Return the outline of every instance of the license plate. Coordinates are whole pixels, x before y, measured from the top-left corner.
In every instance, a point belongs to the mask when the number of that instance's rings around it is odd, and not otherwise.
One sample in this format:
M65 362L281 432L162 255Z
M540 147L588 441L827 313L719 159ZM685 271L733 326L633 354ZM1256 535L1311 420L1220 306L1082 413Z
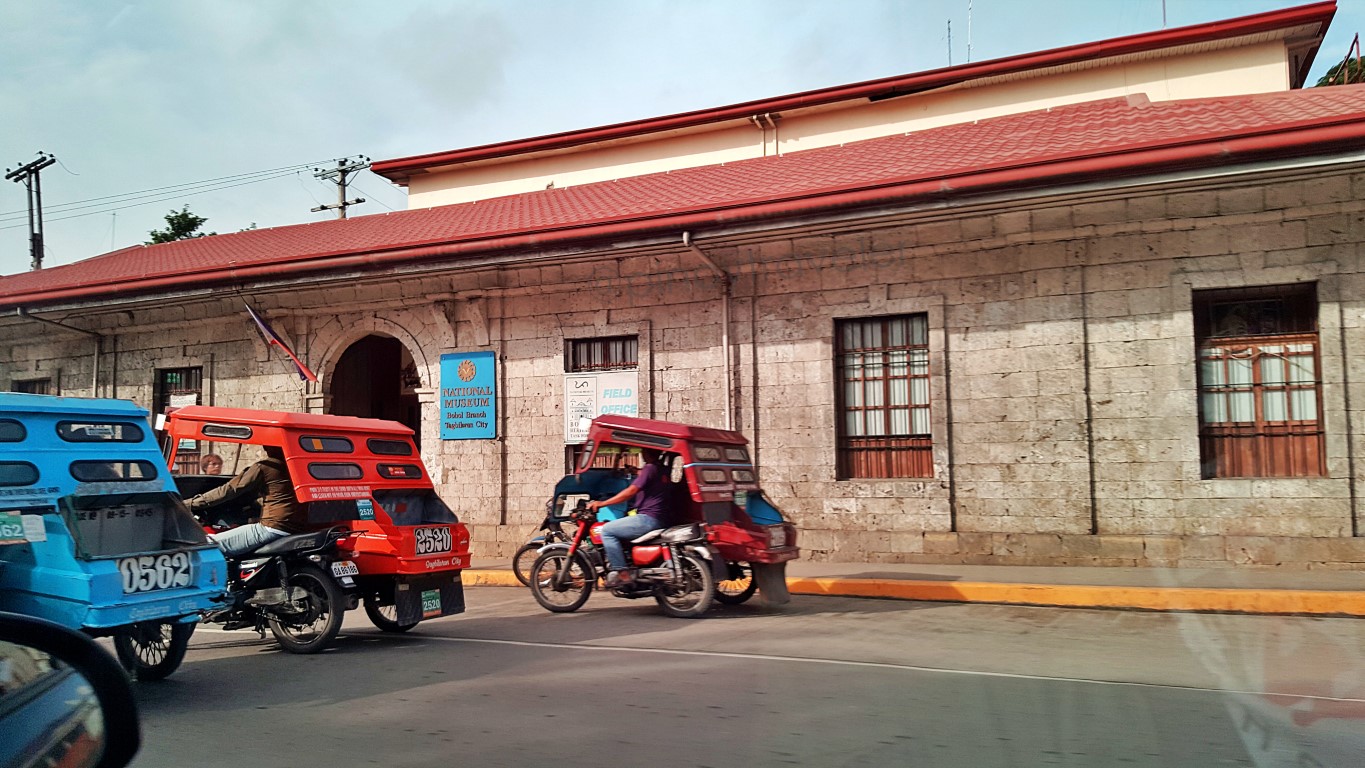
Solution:
M330 564L333 576L338 577L359 576L359 571L357 565L352 561L337 561Z
M778 548L786 546L786 531L784 527L780 526L774 526L769 528L769 534L770 546L774 548Z
M450 527L433 527L429 528L415 528L415 554L420 555L450 552L453 547L453 543Z
M129 594L190 586L192 580L191 559L188 552L176 552L166 554L138 556L120 559L117 564L122 578L123 592Z
M441 615L442 609L441 595L439 590L428 590L421 593L421 598L423 614L423 618L429 618Z

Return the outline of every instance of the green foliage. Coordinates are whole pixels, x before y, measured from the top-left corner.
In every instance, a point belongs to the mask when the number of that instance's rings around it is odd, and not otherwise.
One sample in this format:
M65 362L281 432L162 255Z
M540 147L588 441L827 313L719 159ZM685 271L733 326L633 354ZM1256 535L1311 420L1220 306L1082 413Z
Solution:
M1365 82L1364 71L1365 67L1360 59L1346 59L1333 67L1314 85L1317 87L1335 85L1353 84Z
M208 218L198 216L189 211L187 204L179 211L173 210L165 216L167 227L163 230L153 230L148 233L151 239L144 244L157 244L218 234L214 232L199 232L200 227L206 222Z

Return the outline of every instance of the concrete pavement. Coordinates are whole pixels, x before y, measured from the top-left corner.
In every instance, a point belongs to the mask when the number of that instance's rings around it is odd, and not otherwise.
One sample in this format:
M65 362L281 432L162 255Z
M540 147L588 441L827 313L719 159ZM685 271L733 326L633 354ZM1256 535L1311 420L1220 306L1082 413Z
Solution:
M1323 570L1293 571L1270 569L1125 568L854 563L811 562L798 559L788 565L788 587L793 594L823 595L949 602L968 602L1092 608L1365 617L1365 572ZM508 560L476 559L463 576L466 585L519 587Z

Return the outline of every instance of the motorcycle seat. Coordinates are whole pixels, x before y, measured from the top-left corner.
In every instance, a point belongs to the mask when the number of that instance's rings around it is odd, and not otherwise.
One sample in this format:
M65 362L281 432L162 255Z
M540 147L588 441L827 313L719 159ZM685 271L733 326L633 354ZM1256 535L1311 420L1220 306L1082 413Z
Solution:
M320 548L328 542L328 531L318 531L316 532L290 535L267 542L260 546L243 555L272 555Z
M631 541L631 545L645 544L657 539L662 542L669 543L696 540L704 537L701 526L696 523L689 523L651 531Z

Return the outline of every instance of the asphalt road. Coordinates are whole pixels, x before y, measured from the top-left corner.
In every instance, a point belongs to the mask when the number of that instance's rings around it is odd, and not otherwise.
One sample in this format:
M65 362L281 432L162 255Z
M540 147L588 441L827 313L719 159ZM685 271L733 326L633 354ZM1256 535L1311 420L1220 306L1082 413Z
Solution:
M666 619L651 602L620 600L597 594L575 615L548 615L520 588L469 588L469 613L422 624L407 635L383 635L355 611L334 649L316 656L291 656L249 632L198 631L183 667L164 683L138 685L146 743L134 766L593 766L1195 766L1358 766L1365 751L1365 620L1150 613L923 603L799 596L785 609L719 608L702 620Z

